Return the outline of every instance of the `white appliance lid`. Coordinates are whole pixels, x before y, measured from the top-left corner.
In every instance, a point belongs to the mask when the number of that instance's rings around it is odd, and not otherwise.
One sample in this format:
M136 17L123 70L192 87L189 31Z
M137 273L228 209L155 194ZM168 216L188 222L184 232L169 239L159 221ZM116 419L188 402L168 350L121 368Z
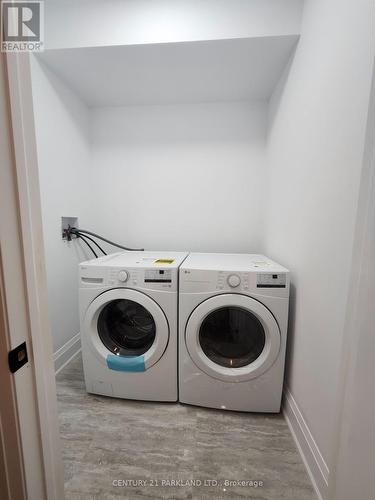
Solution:
M176 268L182 263L188 254L187 252L154 251L138 251L134 252L119 252L81 263L80 266L99 266L122 267L133 267L147 268L151 267Z
M235 254L213 253L190 253L180 268L185 269L206 270L229 271L233 271L244 272L248 271L261 272L270 272L285 273L289 271L287 269L271 260L267 256L256 254Z

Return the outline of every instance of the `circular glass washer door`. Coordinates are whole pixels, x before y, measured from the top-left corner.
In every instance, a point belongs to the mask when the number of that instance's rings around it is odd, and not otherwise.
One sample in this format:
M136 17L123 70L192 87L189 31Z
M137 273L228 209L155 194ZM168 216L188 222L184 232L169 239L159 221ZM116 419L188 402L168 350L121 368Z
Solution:
M135 358L141 359L145 370L155 364L162 356L167 346L169 339L169 328L167 320L160 306L152 299L139 291L120 288L107 291L95 298L86 311L84 322L85 335L94 353L104 363L108 363L109 358L114 359L113 356L118 356L119 366L122 358L124 367L128 361L132 360L133 367ZM129 369L124 371L134 371Z
M248 380L257 377L269 369L277 358L280 348L280 333L278 325L273 315L264 305L250 297L238 294L222 294L208 299L196 307L189 318L186 326L185 339L188 352L196 366L207 374L219 380L237 382Z

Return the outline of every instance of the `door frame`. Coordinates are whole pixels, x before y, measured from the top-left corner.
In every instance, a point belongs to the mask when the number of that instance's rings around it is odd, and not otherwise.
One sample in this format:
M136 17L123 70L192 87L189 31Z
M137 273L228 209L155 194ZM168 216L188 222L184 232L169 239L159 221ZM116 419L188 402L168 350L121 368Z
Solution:
M24 336L28 346L29 362L18 371L24 375L27 369L30 376L15 386L20 424L20 439L23 444L22 455L25 474L25 483L28 500L64 500L64 477L58 421L55 378L51 330L49 320L40 192L31 80L30 53L1 53L9 111L8 117L2 116L1 120L10 125L9 147L13 155L13 165L9 172L10 180L15 188L15 206L6 206L8 212L18 214L17 227L12 226L9 233L13 236L17 235L22 260L23 282L10 279L4 284L10 289L16 287L19 296L24 296L27 314ZM2 253L2 266L4 270L12 268L14 256ZM15 328L9 328L10 342L14 348L19 333ZM16 307L14 297L7 298L6 308Z
M10 329L15 326L14 317L8 315L8 300L12 292L9 288L7 276L4 272L4 262L7 256L12 255L14 261L17 261L17 248L19 241L17 228L13 229L13 237L4 238L9 226L13 227L17 217L15 210L16 192L12 174L14 167L14 158L11 140L11 131L9 97L7 89L7 80L5 60L5 56L0 52L0 118L1 122L0 135L1 164L0 175L0 313L0 370L1 386L0 409L0 492L5 500L17 499L26 500L26 488L24 464L17 399L17 385L20 381L18 374L12 375L8 367L7 357L9 352L14 346L11 341ZM20 331L22 326L18 323L17 327ZM13 274L11 267L8 274ZM16 280L18 276L12 276ZM9 208L10 214L6 213Z
M0 399L0 490L4 500L11 500L16 498L20 500L26 500L26 488L24 464L21 441L20 426L18 415L16 387L14 379L8 368L6 361L8 352L11 348L9 330L9 321L7 315L7 305L5 299L5 289L4 276L1 264L3 260L0 252L0 356L2 361L0 364L0 374L2 390L2 396Z

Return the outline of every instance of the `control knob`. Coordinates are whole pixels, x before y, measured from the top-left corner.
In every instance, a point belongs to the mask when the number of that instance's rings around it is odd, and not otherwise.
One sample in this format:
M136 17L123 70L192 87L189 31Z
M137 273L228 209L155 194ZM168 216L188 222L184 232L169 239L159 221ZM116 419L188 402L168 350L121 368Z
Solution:
M233 288L234 288L240 285L241 281L240 277L237 275L233 274L229 276L227 280L229 286Z
M124 270L120 270L118 274L118 280L121 282L126 282L128 280L129 276L128 277L128 272Z

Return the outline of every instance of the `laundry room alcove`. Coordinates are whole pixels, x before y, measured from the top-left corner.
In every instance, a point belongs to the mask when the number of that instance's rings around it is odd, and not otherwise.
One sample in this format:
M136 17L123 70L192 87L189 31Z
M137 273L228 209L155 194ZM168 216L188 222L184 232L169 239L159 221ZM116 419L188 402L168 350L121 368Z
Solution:
M61 217L77 217L79 226L88 228L131 246L158 250L260 252L266 192L266 146L268 102L298 41L298 34L275 35L167 43L98 46L49 49L32 58L31 66L47 270L50 297L52 329L56 350L74 340L78 342L77 263L90 255L77 243L61 241Z

